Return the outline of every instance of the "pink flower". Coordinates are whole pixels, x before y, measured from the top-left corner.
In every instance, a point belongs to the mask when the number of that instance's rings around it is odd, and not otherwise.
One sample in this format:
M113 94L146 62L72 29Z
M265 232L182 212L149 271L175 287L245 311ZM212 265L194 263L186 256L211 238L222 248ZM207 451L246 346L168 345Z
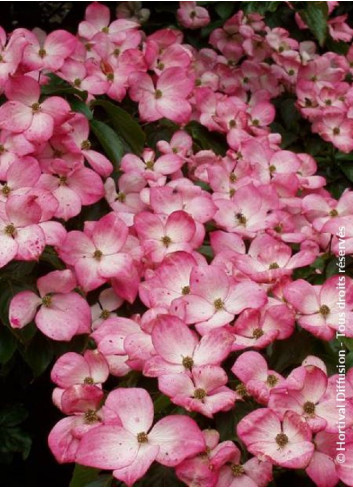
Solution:
M286 379L286 389L284 390L279 387L278 393L275 389L270 396L269 405L279 416L283 416L288 410L298 413L303 418L305 418L312 431L316 432L324 430L330 432L337 432L338 428L337 423L337 415L338 411L335 394L328 389L328 383L327 374L320 368L314 365L308 365L295 368ZM346 423L348 427L353 417L353 407L349 401L347 401L346 416Z
M191 1L191 2L182 1L178 3L180 6L177 12L177 17L178 21L183 27L191 29L197 29L206 26L210 21L209 12L204 8L196 5L196 2Z
M103 355L96 350L86 350L84 355L72 352L65 353L55 363L51 372L51 380L62 389L67 389L76 384L86 384L90 385L95 384L101 384L107 380L109 372L107 363Z
M345 316L345 327L347 336L353 337L352 323L353 313L353 281L348 277L335 275L327 280L322 286L311 285L307 281L300 279L289 284L284 289L284 298L294 307L298 314L298 322L302 327L318 337L327 340L331 340L336 331L340 331L340 326L342 329L342 312ZM341 296L342 305L339 305L339 300ZM342 300L343 294L345 298L345 304Z
M55 217L67 220L77 215L81 212L82 206L91 205L99 201L104 195L104 189L102 180L96 172L82 166L71 168L66 163L56 160L47 174L43 172L38 181L38 187L50 191L58 202L58 206L55 212Z
M207 334L199 341L197 335L188 328L179 318L169 315L160 315L156 318L152 333L152 339L153 345L156 351L156 355L146 362L144 369L144 374L148 376L157 376L174 373L188 373L192 367L198 367L206 365L219 365L226 358L230 351L233 340L232 335L223 330L218 329Z
M233 232L249 238L255 237L255 233L266 229L266 222L268 211L270 207L270 203L264 197L259 189L252 184L241 187L230 200L218 200L215 202L218 208L214 218L217 224L225 229L229 232Z
M206 265L206 261L203 256L196 253L188 253L183 251L179 251L167 255L160 264L151 277L146 277L145 281L140 283L139 292L140 298L145 305L149 307L165 307L169 308L173 300L182 297L190 292L190 275L194 266L201 265Z
M0 133L0 180L6 180L6 174L8 169L13 162L19 161L19 157L23 157L33 152L35 148L33 144L26 139L22 134L15 134L8 131L2 130Z
M268 303L260 310L248 309L242 312L236 320L231 330L235 337L232 349L236 351L251 347L258 349L264 348L276 339L285 339L291 336L295 325L295 315L286 304L277 303L270 298Z
M8 130L15 133L23 133L26 138L31 141L41 142L49 140L53 134L55 125L63 123L68 118L70 111L70 106L62 97L50 97L40 103L40 85L33 78L26 76L18 76L10 79L5 88L5 93L8 99L0 108L0 128Z
M236 397L236 393L226 386L228 379L226 372L220 367L213 365L205 365L191 368L191 376L186 373L179 373L159 376L158 380L158 384L160 391L169 396L174 404L180 405L189 411L196 411L208 417L212 418L214 414L220 411L229 411L234 405Z
M117 192L116 186L114 180L111 178L107 178L104 185L105 191L105 197L110 206L124 222L129 227L133 225L134 215L145 209L145 205L140 198L140 191L146 186L146 179L138 172L129 172L123 174L118 181L119 192Z
M0 203L0 268L4 266L13 259L29 261L38 259L44 249L46 242L44 232L38 224L42 215L42 210L33 195L13 195L8 198L5 204Z
M30 156L25 156L20 159L14 161L9 167L6 173L5 183L0 185L0 200L5 201L9 195L23 194L30 193L33 187L35 187L41 174L41 170L37 160Z
M239 270L256 282L269 282L277 280L286 275L291 275L293 269L305 266L312 263L316 259L316 254L310 251L303 250L297 253L292 256L292 251L289 246L265 234L266 235L259 235L252 241L247 254L240 255L234 258L235 263Z
M315 447L315 452L306 470L306 472L318 487L333 487L337 485L340 480L348 486L352 485L352 455L353 445L353 435L352 431L346 431L346 442L344 454L345 458L344 463L338 463L337 458L338 453L337 448L337 434L328 433L323 431L316 434L314 439Z
M254 397L256 401L262 404L267 404L271 393L272 389L281 387L284 383L284 378L279 374L273 370L269 370L265 359L257 352L248 351L240 355L232 367L232 371L241 381L244 385L248 394Z
M72 291L76 286L76 278L70 270L59 270L50 273L38 279L37 286L40 296L30 291L24 291L15 295L11 301L9 311L10 323L13 328L22 328L34 319L38 328L47 336L52 339L59 341L70 341L74 335L88 333L90 330L91 321L89 305L81 295ZM75 314L71 314L74 309ZM38 306L40 308L37 313Z
M71 137L75 146L73 149L81 153L93 169L101 176L106 177L112 173L113 169L112 163L103 155L91 149L91 144L88 139L89 133L89 124L87 119L81 114L76 114L74 118L70 120L70 124L74 130L70 132L70 137Z
M74 267L78 281L83 288L88 291L93 290L106 282L110 278L124 279L130 277L129 283L132 288L131 294L137 296L137 288L136 277L132 275L132 270L136 271L131 256L122 250L127 239L128 234L128 230L124 223L113 213L109 213L103 217L98 221L86 221L85 224L84 232L76 231L69 232L64 242L59 248L59 255L67 264ZM121 297L131 300L130 294L127 298L122 289Z
M348 153L353 150L353 141L352 137L353 125L353 120L346 117L345 112L338 109L333 108L324 112L319 121L313 127L313 131L318 132L322 138L326 141L332 142L337 148L346 153Z
M143 151L141 158L131 153L124 155L121 162L121 168L124 172L132 174L139 174L145 178L151 185L163 185L166 181L166 176L175 173L181 168L183 161L180 157L173 153L163 155L156 159L156 156L154 151L148 148Z
M273 464L292 469L305 468L310 461L314 451L314 445L312 442L312 434L308 425L297 413L286 411L282 422L274 410L263 408L254 411L244 417L239 423L237 427L237 432L240 439L246 446L249 452L260 458Z
M258 487L267 486L272 479L272 464L267 461L263 461L255 457L251 458L242 464L240 463L241 457L241 453L238 449L234 455L230 460L228 464L223 465L220 471L218 480L217 487Z
M238 283L234 283L220 267L214 265L194 267L191 273L190 282L190 293L186 294L183 298L175 300L172 305L171 309L181 314L184 318L187 324L196 324L197 329L203 334L213 328L224 326L233 320L235 315L250 307L260 308L266 303L267 299L266 293L256 284L248 279Z
M139 104L140 117L144 120L150 122L166 117L180 125L189 121L191 113L191 105L186 99L191 92L194 85L193 81L183 69L176 67L165 69L154 85L152 78L148 74L138 73L130 76L130 97Z
M126 350L125 342L128 337L140 334L144 336L144 338L148 344L146 349L149 351L153 351L150 335L144 334L143 333L139 324L134 320L122 317L111 317L113 318L106 319L91 335L96 343L98 351L102 353L108 362L110 373L116 376L125 376L131 369L128 360L129 360L129 356ZM142 352L140 350L140 360L142 356Z
M216 207L208 193L196 185L192 185L187 179L174 179L167 185L163 187L154 187L150 189L150 204L155 213L160 214L170 214L177 210L182 210L188 213L195 220L195 224L200 223L204 223L212 219L216 211ZM204 234L203 226L198 226L198 234Z
M128 485L132 485L144 475L154 460L166 466L176 466L186 458L197 454L205 449L205 442L201 432L194 421L190 417L179 415L173 415L163 418L151 429L154 414L153 403L146 390L138 388L117 388L108 395L104 408L104 412L110 412L116 416L116 421L96 428L84 435L81 441L76 458L76 462L88 466L98 467L103 469L112 470L115 477ZM188 443L184 443L187 437Z
M154 214L147 212L140 212L135 218L135 222L134 226L143 247L146 256L156 263L161 262L166 255L178 251L192 252L191 240L193 239L196 229L194 221L188 214L183 211L175 211L167 217Z
M107 319L110 317L116 317L117 315L114 311L120 307L124 303L123 299L117 296L112 288L108 288L103 290L99 295L98 302L91 307L92 319L92 329L95 329Z
M126 30L133 29L139 26L135 21L126 19L119 19L110 23L110 11L108 7L97 2L92 2L87 8L85 12L85 20L79 24L78 32L79 36L85 39L90 40L94 39L96 35L101 32L113 39L119 39L119 35Z
M52 31L47 37L44 32L39 30L35 33L29 33L28 37L29 43L25 48L23 58L25 66L31 71L39 69L45 69L51 72L55 72L59 70L67 58L72 54L76 47L78 42L75 36L64 30L60 30Z
M99 409L104 395L103 391L96 386L92 385L77 385L68 389L62 397L60 407L65 413L70 415L60 420L53 428L49 434L48 441L48 445L54 456L59 463L71 463L75 461L77 451L79 447L82 436L86 433L102 423L102 413Z
M202 432L206 445L205 452L195 457L189 458L185 460L176 467L176 474L178 478L190 487L215 487L217 483L220 471L223 466L235 456L238 455L238 449L232 441L219 442L220 436L216 430L211 429L207 429Z

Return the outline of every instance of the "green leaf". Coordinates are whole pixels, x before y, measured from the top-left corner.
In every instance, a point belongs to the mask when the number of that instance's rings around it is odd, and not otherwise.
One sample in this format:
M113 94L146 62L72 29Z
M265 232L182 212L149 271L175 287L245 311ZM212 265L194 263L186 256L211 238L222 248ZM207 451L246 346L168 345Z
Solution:
M76 464L74 470L72 478L70 482L69 487L86 487L90 483L95 481L100 473L100 469L88 467L82 465Z
M353 352L353 338L349 338L345 337L342 340L342 341L346 347L350 352Z
M254 1L250 1L248 2L242 2L246 4L244 11L247 13L251 13L256 12L262 15L263 15L267 12L275 12L281 2L277 1L262 2Z
M4 364L8 362L12 357L16 349L17 343L15 337L7 327L1 324L0 325L0 364Z
M21 427L12 427L0 430L0 458L2 462L3 456L7 456L5 460L11 461L12 457L9 457L9 454L14 453L21 453L22 459L26 459L29 454L31 446L31 439L28 434L23 431Z
M46 246L44 251L43 252L40 257L40 261L46 262L51 264L54 268L58 270L62 270L66 268L66 267L62 261L61 261L53 247L49 246Z
M75 95L79 97L83 101L87 100L88 95L88 91L82 91L75 88L65 81L56 75L51 73L49 76L50 80L48 84L41 86L41 91L42 95Z
M235 6L234 2L230 2L222 1L216 3L215 8L216 13L218 14L221 19L227 19L233 14Z
M157 398L154 402L154 412L158 414L163 412L171 403L170 399L166 396L162 394L161 395L157 397Z
M28 413L22 404L12 404L11 406L4 408L0 410L0 426L5 427L13 427L18 425L24 421L28 417Z
M144 148L145 140L145 135L139 124L138 124L128 112L108 101L102 100L96 100L93 105L102 107L106 112L115 130L127 143L135 154L140 154Z
M214 255L212 247L208 245L202 245L198 250L199 254L200 253L207 258L212 259L214 258Z
M40 334L36 334L33 339L22 354L24 359L29 366L32 370L34 376L37 377L41 375L46 369L52 360L53 358L53 347L51 342L47 338Z
M328 11L327 2L321 1L308 1L305 9L299 11L300 15L316 38L321 46L323 46L325 42L328 32L328 28L327 24L328 18Z
M184 128L189 133L199 146L201 149L206 150L210 149L214 151L217 155L224 155L226 151L226 146L221 138L218 137L218 135L209 131L198 122L192 121Z
M89 108L86 103L76 97L69 101L72 111L74 112L83 113L81 114L85 115L88 120L92 120L93 118L93 114L91 110Z
M120 138L113 129L106 124L100 121L95 120L91 120L90 125L93 132L106 154L109 160L114 164L116 169L118 168L122 157L124 153L124 147L122 142Z
M349 163L348 161L343 164L339 165L341 170L351 183L352 181L353 183L353 157L351 154L350 157L351 159Z

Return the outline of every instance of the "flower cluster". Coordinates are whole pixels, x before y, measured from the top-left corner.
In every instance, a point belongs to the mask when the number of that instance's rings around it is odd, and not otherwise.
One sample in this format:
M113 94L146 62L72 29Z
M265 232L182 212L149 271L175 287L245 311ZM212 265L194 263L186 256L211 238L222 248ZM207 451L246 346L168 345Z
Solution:
M109 8L94 2L87 9L76 36L60 30L49 34L17 28L8 38L0 31L0 90L6 100L0 108L0 268L13 260L38 261L46 246L52 246L63 267L38 278L35 290L24 290L13 296L9 309L10 325L19 329L33 321L44 335L56 341L70 341L76 334L88 336L86 351L64 353L52 369L53 401L65 416L49 434L49 445L57 460L112 470L115 478L130 485L142 477L154 461L176 469L177 477L189 486L266 486L272 479L273 466L304 470L317 485L353 484L353 369L347 373L346 464L334 461L338 429L335 390L337 375L329 375L321 358L310 356L284 376L269 368L263 352L276 341L290 338L298 325L319 340L330 341L336 336L343 313L346 321L346 336L353 338L353 279L335 274L325 279L316 263L324 256L340 256L340 231L345 229L345 253L353 253L353 191L347 189L338 200L331 196L312 156L281 149L281 135L270 131L276 112L272 100L286 90L297 94L299 111L313 123L313 130L345 152L353 149L352 86L346 81L353 50L345 57L330 53L318 55L312 42L297 43L284 28L269 28L260 15L239 12L210 34L209 47L198 50L183 41L183 31L167 28L144 36L138 20L148 13L118 9L118 19L111 21ZM43 94L52 73L87 95L91 110L100 94L120 103L127 97L136 104L140 121L150 123L166 118L173 122L173 135L138 154L129 151L122 157L117 177L108 158L91 147L89 122L83 113L74 112L65 98ZM133 372L159 390L175 410L153 424L155 396L136 384L109 390L108 376L123 377ZM217 413L233 410L251 398L253 409L236 424L232 440L220 440L220 434L208 425ZM209 13L194 2L180 2L177 18L181 26L194 30L209 24ZM196 123L224 138L228 148L222 155L196 145L189 124ZM329 22L333 38L351 40L353 31L338 16ZM106 211L94 220L70 220L105 198ZM295 276L296 271L308 266L317 271L315 284ZM345 310L337 303L338 289L344 280ZM235 435L251 455L243 459Z

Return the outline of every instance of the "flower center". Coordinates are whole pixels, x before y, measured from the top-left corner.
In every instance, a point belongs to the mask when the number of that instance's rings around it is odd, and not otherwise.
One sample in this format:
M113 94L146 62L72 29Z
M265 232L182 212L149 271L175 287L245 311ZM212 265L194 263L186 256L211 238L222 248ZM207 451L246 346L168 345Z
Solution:
M106 74L106 77L108 81L113 81L114 79L114 73L110 72Z
M319 310L319 312L324 318L328 316L330 313L330 308L326 305L322 305Z
M31 107L33 114L34 114L39 112L41 108L39 103L37 102L35 103L33 103Z
M192 19L196 17L196 10L195 12L194 10L190 12L190 18Z
M235 390L236 390L237 394L241 396L242 397L244 397L248 395L246 388L244 383L239 383L241 384L238 384Z
M183 358L182 363L182 364L185 369L189 369L189 370L193 367L194 363L193 359L191 357L187 356Z
M254 119L252 122L253 125L257 127L257 125L258 127L260 123L258 119Z
M39 49L38 53L39 57L43 59L47 54L45 49L44 48L40 48L42 49Z
M59 179L59 184L60 186L65 185L66 185L67 181L67 177L65 176L60 176Z
M148 437L146 433L145 432L141 432L137 434L137 437L138 443L144 443L148 442Z
M97 259L95 260L99 261L103 255L102 251L98 249L97 248L93 254L94 259Z
M282 448L287 445L289 441L288 436L284 433L279 433L275 438L275 440L279 447Z
M272 269L278 269L279 267L279 265L275 262L274 262L270 264L269 267L270 271Z
M91 144L89 140L84 140L81 145L81 149L84 150L89 150L91 148Z
M238 464L231 464L230 468L231 468L232 473L234 477L239 477L245 473L245 470L243 466Z
M190 292L190 287L188 286L184 286L182 289L182 295L188 295Z
M155 91L155 99L160 99L162 96L162 91L158 89L156 90Z
M315 404L313 402L309 401L308 401L304 403L303 407L304 413L309 415L310 416L314 415L315 413Z
M338 211L336 209L332 209L329 214L331 218L332 217L337 217L338 215Z
M109 32L109 27L106 26L104 27L100 30L104 33L108 34Z
M146 169L151 170L153 170L154 166L154 162L150 160L145 163Z
M117 200L122 203L124 203L126 200L126 195L124 193L120 192L119 192L115 200Z
M104 319L108 319L110 316L110 311L109 311L105 309L104 309L101 311L100 318Z
M11 190L9 186L6 184L2 187L1 191L4 196L8 196Z
M205 390L201 388L197 388L194 392L194 398L199 400L203 400L206 396L207 394Z
M260 328L255 328L253 331L253 338L258 339L264 335L264 333L262 329Z
M233 171L231 174L230 172L229 179L231 183L232 183L236 182L237 178L237 177Z
M219 298L215 300L214 303L215 310L218 311L224 309L224 303L222 299L220 298Z
M73 83L75 85L73 86L80 87L81 85L81 80L78 78L76 78Z
M333 134L335 135L339 135L340 133L340 129L339 127L335 127L333 130Z
M5 148L1 143L0 145L0 154L3 154L5 152Z
M269 172L270 170L271 175L276 171L276 167L274 165L270 165L269 168Z
M10 236L14 237L16 230L15 226L11 223L7 225L4 230L5 234L9 235Z
M42 299L42 305L46 307L50 307L52 303L52 296L50 295L45 295Z
M267 377L266 383L271 387L273 387L278 383L278 379L275 375L271 374Z
M246 216L245 218L244 214L240 213L236 213L235 216L239 223L240 224L245 225L247 221Z
M172 241L170 237L168 236L163 236L161 239L162 242L165 247L168 248Z
M98 421L99 421L99 417L97 415L95 410L91 409L88 409L84 414L84 422L87 424L92 424Z
M233 128L236 127L236 121L233 119L232 118L229 122L229 128Z
M84 384L90 385L94 384L94 381L92 377L86 377L84 380Z

